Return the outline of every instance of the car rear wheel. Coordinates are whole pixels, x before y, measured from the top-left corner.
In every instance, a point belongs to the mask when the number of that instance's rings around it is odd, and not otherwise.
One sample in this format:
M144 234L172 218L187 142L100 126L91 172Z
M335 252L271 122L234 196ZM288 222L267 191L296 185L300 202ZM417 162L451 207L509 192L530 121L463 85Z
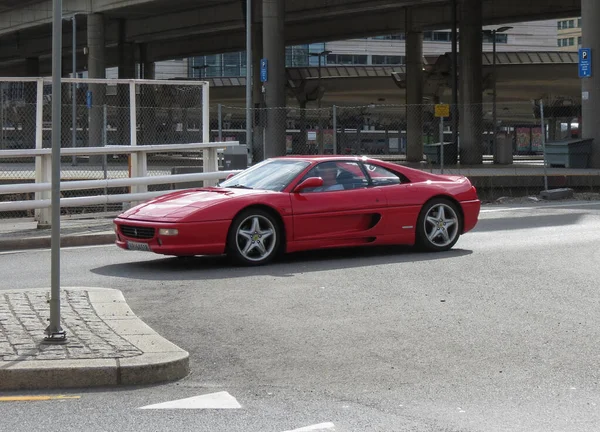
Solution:
M451 249L459 239L462 225L461 215L455 203L447 199L441 198L435 198L425 204L420 213L417 226L417 245L422 249L429 251L446 251Z
M229 231L228 246L228 254L236 263L244 265L261 265L266 264L272 260L279 251L281 239L279 223L273 215L261 209L249 209L241 213L235 218Z

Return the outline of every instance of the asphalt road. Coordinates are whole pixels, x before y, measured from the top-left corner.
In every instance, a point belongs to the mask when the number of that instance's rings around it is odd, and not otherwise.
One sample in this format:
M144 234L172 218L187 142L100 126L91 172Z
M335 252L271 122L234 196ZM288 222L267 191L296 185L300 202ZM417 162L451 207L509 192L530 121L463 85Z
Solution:
M191 375L180 382L144 388L49 392L81 397L73 399L32 402L0 402L0 431L217 431L280 432L317 424L335 425L335 431L552 432L597 431L600 427L599 351L600 329L600 204L576 206L485 209L477 229L461 238L451 253L419 254L405 248L342 251L296 254L270 266L253 269L231 267L221 258L199 258L183 261L109 247L66 249L62 251L62 285L119 288L139 317L168 339L191 353ZM0 254L1 289L49 287L50 254L47 250ZM236 398L242 408L221 410L140 410L147 405L224 391Z

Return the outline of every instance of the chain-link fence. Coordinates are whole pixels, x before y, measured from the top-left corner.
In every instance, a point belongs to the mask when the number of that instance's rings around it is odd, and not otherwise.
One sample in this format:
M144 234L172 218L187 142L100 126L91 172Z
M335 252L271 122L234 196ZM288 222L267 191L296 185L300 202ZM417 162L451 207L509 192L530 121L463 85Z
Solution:
M320 108L289 107L251 110L252 141L249 145L255 163L272 154L313 154L368 155L436 172L483 176L487 175L540 176L544 167L543 130L548 145L580 137L581 111L578 104L563 100L544 101L544 128L542 124L541 101L449 106L445 114L437 104L331 106ZM214 104L209 107L202 82L136 81L92 80L65 80L62 86L62 147L170 144L212 141L237 141L246 145L246 108ZM0 80L0 150L51 147L51 82L33 79L13 80ZM62 157L62 180L79 180L129 177L131 172L128 155ZM180 153L148 155L148 176L202 171L203 153ZM34 159L12 159L0 158L3 183L34 182ZM64 212L95 212L111 208L94 206L80 209L65 209ZM65 191L64 196L86 196L107 191ZM21 200L33 197L4 194L0 200ZM552 159L545 166L551 168L567 167ZM10 212L0 217L23 216L32 212ZM170 189L172 185L149 186L149 190ZM37 127L36 119L41 123L41 133ZM108 193L126 192L123 188Z
M495 150L494 136L504 139L507 134L513 139L513 155L539 155L541 151L540 135L541 122L537 105L529 103L505 103L464 106L449 107L449 116L442 118L436 116L435 104L411 105L384 105L338 106L316 109L306 109L293 107L252 110L253 128L253 146L259 154L265 146L264 139L269 117L285 131L285 154L341 154L396 155L400 161L409 158L413 162L432 162L436 158L429 157L432 146L441 142L440 126L443 126L443 139L450 151L446 156L452 164L473 160L476 164L493 159ZM211 139L236 140L246 144L246 108L218 105L211 110ZM462 133L453 118L455 112L471 119ZM529 127L530 139L528 146L521 142L523 133ZM494 129L494 110L496 121L496 129ZM558 138L558 134L547 138Z
M109 145L132 145L173 144L206 142L209 134L208 115L209 106L204 90L206 83L200 82L64 79L61 88L61 147L99 147ZM0 150L20 150L51 147L52 121L52 86L49 80L32 78L20 80L0 80ZM61 177L63 181L109 179L130 177L131 171L129 155L109 155L62 156L61 161ZM193 167L192 171L202 171L202 153L149 153L147 175L168 175L177 171L180 166ZM35 158L9 158L0 156L0 179L2 184L35 182ZM94 213L100 211L117 211L122 205L64 208L62 213ZM104 194L106 190L76 190L63 192L63 197L74 197ZM1 201L23 201L34 198L33 193L0 195ZM1 212L0 217L32 216L33 211ZM172 185L149 186L149 190L170 189ZM108 193L126 193L129 188L116 188Z

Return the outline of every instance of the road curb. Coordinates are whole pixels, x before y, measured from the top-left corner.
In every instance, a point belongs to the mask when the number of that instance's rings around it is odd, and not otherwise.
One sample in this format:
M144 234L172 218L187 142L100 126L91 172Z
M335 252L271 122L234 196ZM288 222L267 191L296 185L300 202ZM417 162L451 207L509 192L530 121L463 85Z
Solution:
M86 291L97 314L118 336L137 348L142 353L138 355L106 358L92 358L44 360L37 359L29 360L3 361L0 356L0 391L31 390L48 390L53 389L147 385L175 381L186 377L189 373L189 353L162 337L138 318L128 306L120 290L100 288L66 288L70 291L79 290ZM51 346L39 344L40 349L51 349ZM75 339L74 346L78 343ZM2 291L8 293L14 291Z
M106 232L98 234L87 234L69 235L61 236L61 247L91 246L96 245L106 245L115 243L115 236L114 232ZM19 250L38 249L46 249L51 247L51 236L43 236L45 237L19 238L0 239L0 252Z

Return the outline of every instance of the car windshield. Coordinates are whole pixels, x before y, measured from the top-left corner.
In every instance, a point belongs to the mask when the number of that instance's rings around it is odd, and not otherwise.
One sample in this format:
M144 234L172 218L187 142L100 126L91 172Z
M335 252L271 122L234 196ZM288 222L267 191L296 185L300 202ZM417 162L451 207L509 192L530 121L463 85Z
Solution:
M268 159L255 165L220 183L218 187L227 188L240 188L266 190L277 191L281 191L306 168L311 164L309 162L298 160Z

